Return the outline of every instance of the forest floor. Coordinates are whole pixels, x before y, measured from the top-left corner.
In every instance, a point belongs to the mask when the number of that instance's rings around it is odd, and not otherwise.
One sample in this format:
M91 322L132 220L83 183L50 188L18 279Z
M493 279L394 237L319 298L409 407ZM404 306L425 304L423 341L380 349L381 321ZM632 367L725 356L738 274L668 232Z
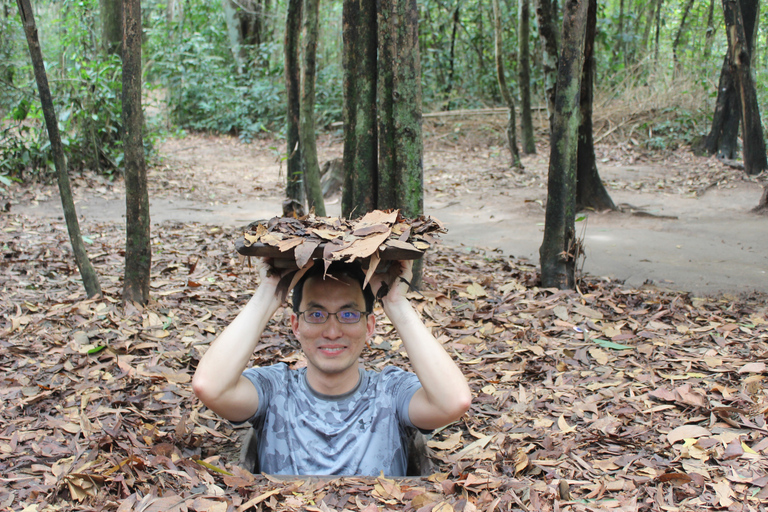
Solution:
M765 382L768 347L768 244L764 218L749 212L759 201L762 183L711 159L695 157L683 150L652 154L629 142L597 146L600 173L624 213L591 213L582 224L587 256L578 290L570 292L539 288L536 259L543 231L547 148L524 160L524 173L510 171L508 155L493 131L455 123L425 127L426 212L447 224L442 245L427 254L423 291L412 301L469 378L476 399L466 418L433 434L429 441L440 471L426 479L349 478L279 480L242 471L237 465L238 430L220 420L195 400L188 385L200 354L245 303L257 284L247 265L232 252L242 225L279 214L282 191L278 141L260 139L247 146L230 137L190 136L161 144L162 162L149 171L153 241L152 302L144 308L121 305L124 234L123 184L87 175L73 180L83 230L105 297L85 300L69 245L55 186L16 186L4 200L11 210L0 214L0 291L0 511L9 510L282 510L343 511L412 510L422 512L517 510L536 511L767 510L768 496L768 393ZM303 364L297 344L291 341L284 311L277 313L253 362ZM379 325L365 357L366 367L409 366L400 343L379 309ZM319 145L321 161L342 156L340 140L326 135Z

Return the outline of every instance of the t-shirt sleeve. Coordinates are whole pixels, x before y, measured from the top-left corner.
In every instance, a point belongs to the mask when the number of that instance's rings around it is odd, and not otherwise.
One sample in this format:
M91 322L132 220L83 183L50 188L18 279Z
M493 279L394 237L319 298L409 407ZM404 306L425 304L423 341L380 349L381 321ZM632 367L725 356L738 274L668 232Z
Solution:
M288 370L287 365L280 363L271 366L263 367L249 368L244 371L242 375L248 379L254 386L258 395L259 405L257 410L252 417L245 421L254 425L258 423L268 409L271 398L275 396L276 390L279 382L283 381L282 377Z
M382 378L387 388L388 392L394 399L394 406L400 422L403 426L411 428L416 428L410 419L409 412L409 406L414 394L422 387L418 377L414 373L408 372L396 367L386 367L382 372ZM425 433L431 431L427 430Z

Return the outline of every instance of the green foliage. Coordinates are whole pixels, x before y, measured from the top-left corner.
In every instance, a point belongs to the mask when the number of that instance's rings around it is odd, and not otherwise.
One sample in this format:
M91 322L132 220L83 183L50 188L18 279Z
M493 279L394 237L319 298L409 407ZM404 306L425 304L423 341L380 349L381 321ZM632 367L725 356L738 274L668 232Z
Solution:
M277 128L277 123L285 118L285 108L283 99L282 61L272 57L281 51L281 45L266 43L251 49L252 62L260 62L262 66L250 66L239 76L236 71L236 64L229 48L224 17L218 4L196 3L188 5L184 20L168 22L162 5L150 15L147 50L152 66L148 78L167 91L167 106L171 121L186 130L238 134L244 141L248 141L261 131ZM169 45L168 37L176 41Z
M95 31L98 26L98 0L85 0L74 2L68 0L41 10L37 23L63 147L69 170L78 171L89 169L110 176L119 170L122 159L120 134L121 118L121 96L122 82L120 57L102 54L99 50ZM12 87L19 93L5 104L4 129L2 133L2 171L5 175L21 178L35 176L45 179L52 170L53 159L35 82L24 39L20 39L24 44L23 52L18 47L14 55L24 54L26 59L15 66ZM23 38L18 15L6 21L13 27L15 33ZM52 30L54 26L61 27L57 33Z

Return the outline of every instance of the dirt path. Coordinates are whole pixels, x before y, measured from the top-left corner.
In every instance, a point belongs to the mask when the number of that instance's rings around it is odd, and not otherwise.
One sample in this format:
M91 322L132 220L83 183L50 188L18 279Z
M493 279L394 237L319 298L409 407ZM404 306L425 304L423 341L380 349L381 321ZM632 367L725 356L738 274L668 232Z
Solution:
M635 288L646 284L703 295L768 291L768 219L749 212L760 201L761 184L710 159L700 159L682 151L666 155L663 160L630 147L597 147L601 177L608 183L612 198L630 213L592 213L577 226L584 239L586 254L583 272L618 279ZM442 237L445 243L502 250L504 254L536 261L543 234L546 188L546 147L539 148L539 156L526 157L524 174L509 172L507 153L491 142L478 143L454 130L427 138L425 157L425 211L445 223L449 232ZM163 163L149 172L152 222L196 222L235 227L279 214L283 187L279 153L282 149L281 141L263 140L246 146L229 137L192 136L167 141L160 146ZM77 212L87 219L119 223L124 215L123 185L89 177L76 180ZM62 216L57 191L51 187L37 188L15 197L12 212L55 218ZM321 161L342 156L340 140L324 136L318 147ZM328 215L339 215L339 199L328 200Z

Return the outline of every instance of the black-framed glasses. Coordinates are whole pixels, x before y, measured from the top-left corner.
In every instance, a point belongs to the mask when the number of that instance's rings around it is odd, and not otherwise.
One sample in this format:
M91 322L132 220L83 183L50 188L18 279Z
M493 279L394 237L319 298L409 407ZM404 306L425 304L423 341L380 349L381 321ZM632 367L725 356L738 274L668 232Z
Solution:
M367 315L369 312L354 310L356 309L343 309L333 313L324 310L316 309L310 309L299 313L299 315L303 315L305 322L312 324L325 324L330 316L335 316L338 322L342 324L355 324L359 322L363 316Z

